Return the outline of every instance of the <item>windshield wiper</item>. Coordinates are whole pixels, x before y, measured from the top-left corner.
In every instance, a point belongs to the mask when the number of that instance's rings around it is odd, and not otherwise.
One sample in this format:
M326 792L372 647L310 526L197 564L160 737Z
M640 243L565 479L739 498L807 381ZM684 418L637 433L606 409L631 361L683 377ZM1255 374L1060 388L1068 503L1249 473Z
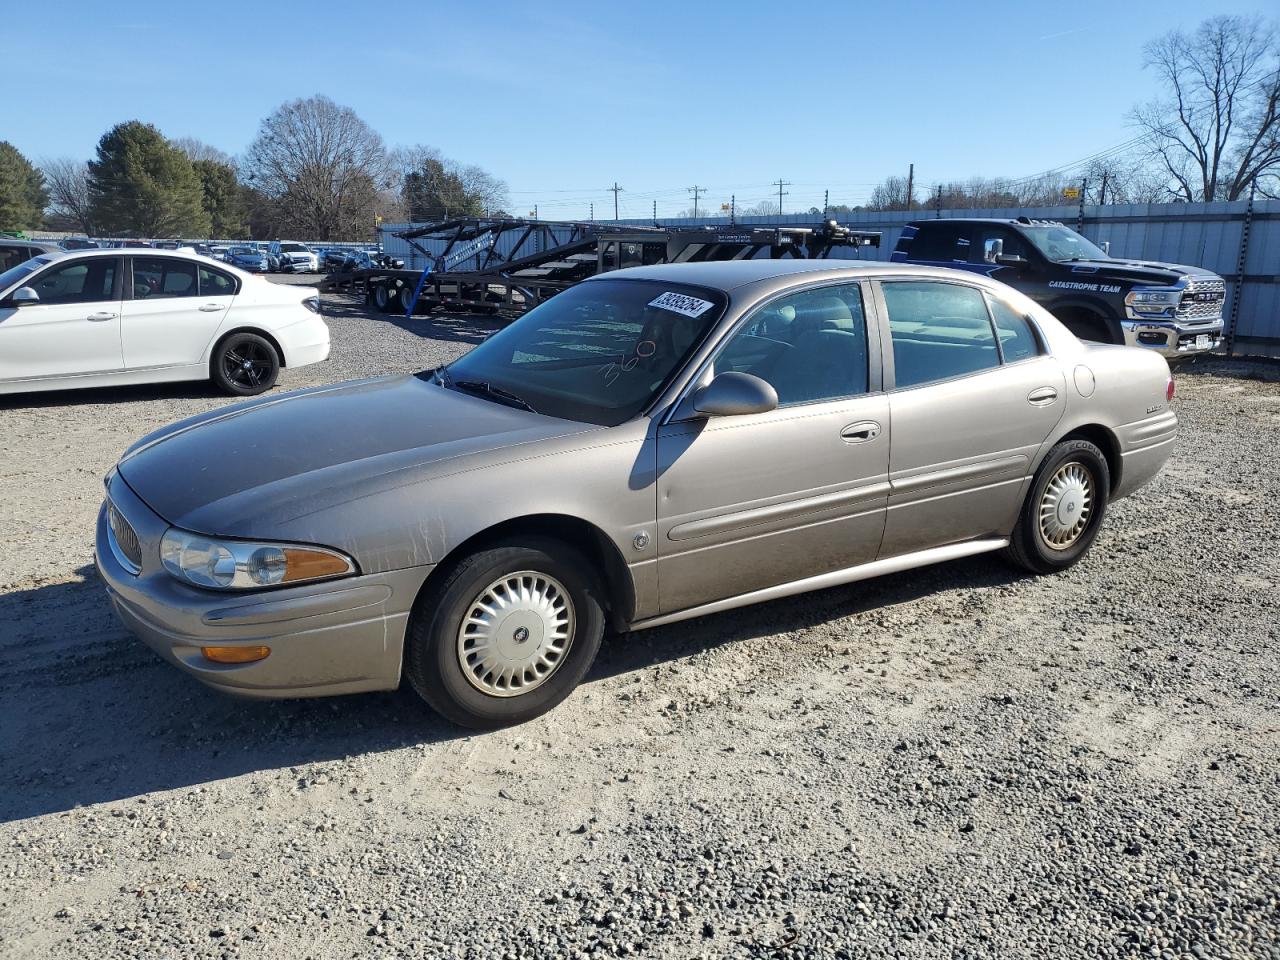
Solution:
M463 391L486 395L499 402L533 413L537 412L532 405L516 394L491 384L486 381L463 380L455 381L450 380L448 385Z

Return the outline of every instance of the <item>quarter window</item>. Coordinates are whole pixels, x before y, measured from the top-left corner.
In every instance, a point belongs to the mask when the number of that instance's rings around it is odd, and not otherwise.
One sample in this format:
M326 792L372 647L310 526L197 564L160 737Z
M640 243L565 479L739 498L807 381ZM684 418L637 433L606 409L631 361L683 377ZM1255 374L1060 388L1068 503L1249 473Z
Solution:
M42 304L68 304L107 301L112 299L118 261L114 258L83 258L66 264L54 266L38 276L31 285L39 295Z
M893 345L896 387L903 388L965 375L997 367L1000 359L995 336L982 293L971 287L949 283L921 281L884 283L882 287L887 309Z
M164 258L135 257L133 261L133 300L193 297L199 294L195 263L186 261Z
M1007 364L1037 356L1040 352L1039 342L1026 316L1016 311L1003 301L988 295L987 300L1000 343L1003 360Z
M782 405L824 401L864 394L868 389L868 348L860 285L843 284L787 295L760 308L722 349L715 362L715 372L735 371L755 375L772 384Z

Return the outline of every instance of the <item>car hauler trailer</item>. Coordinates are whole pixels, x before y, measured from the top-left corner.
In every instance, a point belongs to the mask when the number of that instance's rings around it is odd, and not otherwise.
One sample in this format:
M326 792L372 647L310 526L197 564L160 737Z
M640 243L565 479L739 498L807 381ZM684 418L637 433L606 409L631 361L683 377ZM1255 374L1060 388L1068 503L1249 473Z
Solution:
M394 235L407 241L427 263L426 269L369 268L332 272L320 284L321 290L350 292L364 297L381 311L408 314L438 309L518 315L563 290L595 274L628 267L664 263L767 258L826 258L835 247L879 247L879 232L856 231L832 221L812 226L761 226L729 224L710 226L645 226L504 218L460 218L430 223Z

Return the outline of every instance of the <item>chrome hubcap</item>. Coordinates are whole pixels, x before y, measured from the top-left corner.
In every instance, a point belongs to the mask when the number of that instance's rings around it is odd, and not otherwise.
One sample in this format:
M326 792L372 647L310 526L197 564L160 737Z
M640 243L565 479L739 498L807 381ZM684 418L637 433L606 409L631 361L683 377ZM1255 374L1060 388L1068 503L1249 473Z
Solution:
M508 697L524 694L543 684L562 664L572 643L575 625L574 609L570 593L559 581L541 572L521 571L500 577L480 592L472 602L458 631L457 652L464 675L475 688L491 696Z
M1064 550L1072 546L1080 537L1087 527L1093 511L1094 480L1091 472L1082 464L1072 461L1059 467L1051 477L1042 497L1039 512L1039 524L1042 540L1051 549Z

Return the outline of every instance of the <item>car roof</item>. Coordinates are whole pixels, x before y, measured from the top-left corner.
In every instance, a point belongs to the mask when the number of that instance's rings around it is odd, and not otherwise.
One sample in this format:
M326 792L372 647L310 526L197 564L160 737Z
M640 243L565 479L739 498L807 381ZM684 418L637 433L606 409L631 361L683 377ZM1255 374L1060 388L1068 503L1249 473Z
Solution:
M693 263L663 264L623 269L596 275L587 281L615 278L655 280L699 285L727 291L749 284L793 277L800 281L813 273L852 277L882 275L888 272L903 276L937 277L940 268L876 261L864 261L833 259L758 259L760 260L712 261Z

